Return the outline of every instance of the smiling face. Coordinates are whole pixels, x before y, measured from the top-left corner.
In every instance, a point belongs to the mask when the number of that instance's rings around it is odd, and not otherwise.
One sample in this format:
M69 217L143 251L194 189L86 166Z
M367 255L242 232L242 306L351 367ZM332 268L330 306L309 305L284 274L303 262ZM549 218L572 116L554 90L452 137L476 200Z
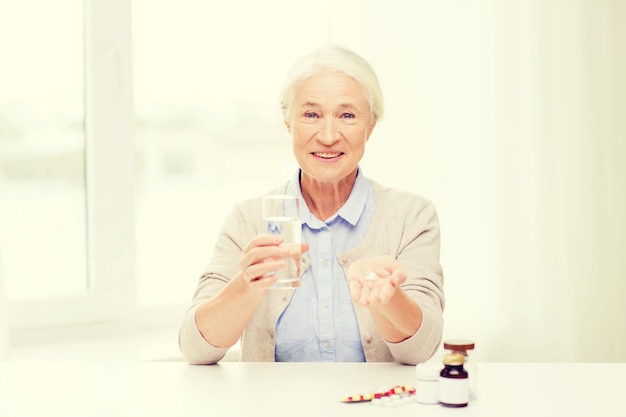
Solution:
M363 89L352 77L339 72L323 71L308 78L297 88L286 124L292 137L294 154L302 170L303 179L311 180L321 186L328 184L336 185L348 181L354 181L357 168L364 153L366 143L375 125L369 103Z

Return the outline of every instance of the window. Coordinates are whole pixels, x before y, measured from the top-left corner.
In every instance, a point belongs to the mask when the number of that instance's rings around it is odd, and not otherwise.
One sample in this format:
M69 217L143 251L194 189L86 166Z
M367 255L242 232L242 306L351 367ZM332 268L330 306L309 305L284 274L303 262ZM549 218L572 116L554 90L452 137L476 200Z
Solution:
M83 124L84 115L83 96L83 4L77 0L64 0L62 4L31 0L13 3L0 17L0 49L3 55L3 74L0 78L0 199L0 253L6 281L7 298L12 301L30 300L72 295L86 292L89 286L86 277L86 229L84 173L84 154L85 144ZM68 12L61 14L55 13L56 19L48 19L57 7L63 7Z
M19 329L91 321L118 316L128 309L133 291L126 291L132 280L132 210L132 181L132 154L122 148L132 141L132 103L130 89L130 7L120 2L66 0L55 2L30 0L11 4L0 16L0 48L3 52L3 75L0 79L0 243L1 264L10 308L11 327Z
M0 82L3 93L0 99L0 253L10 304L13 329L133 317L138 310L187 305L199 274L211 255L215 238L229 208L237 201L266 191L289 179L297 167L280 114L278 93L290 64L304 53L329 41L333 14L349 12L345 8L337 11L324 0L313 7L288 0L213 2L194 0L152 2L148 1L64 0L64 4L29 0L13 7L1 16L2 48L11 63Z
M6 287L9 301L54 297L87 291L85 242L86 238L85 223L83 101L83 34L82 3L76 0L66 0L63 6L69 11L53 21L47 18L59 6L46 2L30 0L13 4L8 12L0 15L0 43L3 56L3 75L0 79L0 231L0 250L7 282Z

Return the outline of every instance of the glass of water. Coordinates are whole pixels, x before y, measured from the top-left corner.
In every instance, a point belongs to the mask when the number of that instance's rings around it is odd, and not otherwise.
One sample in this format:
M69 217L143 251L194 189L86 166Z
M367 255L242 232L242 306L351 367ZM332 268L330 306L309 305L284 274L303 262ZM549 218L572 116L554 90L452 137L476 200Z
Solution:
M290 288L300 286L301 260L301 237L300 198L295 196L285 195L268 195L263 197L263 220L265 221L267 233L278 234L283 237L283 243L280 245L289 249L289 257L285 258L286 264L284 268L270 273L277 275L277 282L270 288Z

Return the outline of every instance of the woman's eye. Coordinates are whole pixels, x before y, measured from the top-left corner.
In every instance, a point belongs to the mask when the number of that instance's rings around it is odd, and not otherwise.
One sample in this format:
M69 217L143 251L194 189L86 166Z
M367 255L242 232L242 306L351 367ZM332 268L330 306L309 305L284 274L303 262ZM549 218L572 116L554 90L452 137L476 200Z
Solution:
M305 118L312 119L317 118L317 114L316 114L312 112L309 112L305 113Z
M340 116L344 119L353 119L355 117L354 114L350 113L344 113Z

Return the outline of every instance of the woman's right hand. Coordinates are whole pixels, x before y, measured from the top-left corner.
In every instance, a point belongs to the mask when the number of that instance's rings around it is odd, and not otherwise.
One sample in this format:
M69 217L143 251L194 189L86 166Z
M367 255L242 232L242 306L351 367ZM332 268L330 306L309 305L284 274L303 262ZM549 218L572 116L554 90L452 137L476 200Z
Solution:
M242 277L251 289L259 291L265 291L276 282L277 278L275 274L269 274L270 272L275 271L284 267L286 263L285 258L290 255L287 248L279 246L284 240L280 235L268 234L261 234L252 239L243 250L239 263L242 273ZM301 252L308 250L308 244L302 243Z

